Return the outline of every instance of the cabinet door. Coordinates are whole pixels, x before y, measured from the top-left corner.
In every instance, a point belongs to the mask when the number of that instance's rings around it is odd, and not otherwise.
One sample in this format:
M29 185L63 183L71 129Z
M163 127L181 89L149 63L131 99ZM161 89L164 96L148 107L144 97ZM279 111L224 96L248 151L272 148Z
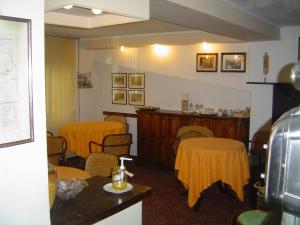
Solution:
M239 140L243 142L247 145L249 136L249 120L247 119L215 119L217 120L212 120L212 129L214 133L215 136L218 137L229 138Z
M161 116L160 119L160 136L158 137L159 139L159 152L157 152L158 156L157 157L158 162L162 165L166 165L167 167L170 163L171 158L172 160L172 142L169 140L172 140L172 117L168 116Z
M211 129L211 119L203 118L189 118L189 125L193 125L206 127L210 129Z
M160 134L159 129L160 124L159 121L159 115L142 113L138 115L138 155L139 159L140 159L147 162L157 162L157 153L159 150L159 138Z
M149 162L153 161L153 149L155 149L155 145L157 145L157 141L153 140L155 139L156 130L155 127L156 123L153 123L153 117L149 114L141 113L143 114L139 114L138 119L138 157L143 161Z
M160 161L162 165L165 165L169 167L173 167L174 165L173 166L175 159L173 152L173 148L172 148L176 138L177 134L179 128L185 125L188 125L188 121L186 117L179 116L175 115L168 115L166 116L161 116L161 123L160 130L161 128L160 143Z
M212 127L211 127L214 133L215 138L216 137L219 137L235 139L239 139L237 135L237 130L238 130L235 122L233 121L235 120L223 119L214 119L216 120L212 120Z

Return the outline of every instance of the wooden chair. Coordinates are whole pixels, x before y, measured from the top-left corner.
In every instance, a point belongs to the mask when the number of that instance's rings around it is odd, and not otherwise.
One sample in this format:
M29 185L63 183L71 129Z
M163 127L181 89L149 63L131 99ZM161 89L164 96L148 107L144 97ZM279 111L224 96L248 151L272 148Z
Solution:
M47 131L47 147L48 161L53 164L56 165L64 164L65 162L65 155L67 148L67 142L65 138L61 136L57 136L53 135L53 133L49 131Z
M234 224L235 225L258 225L265 224L264 222L266 221L269 215L268 216L268 212L260 210L251 210L243 212L238 215Z
M96 145L102 147L102 152L111 154L117 156L129 155L130 151L130 147L132 143L132 134L130 133L127 133L123 134L112 134L108 135L103 138L102 144L92 141L89 142L89 150L91 154L92 152L92 145Z
M179 128L177 132L177 137L178 137L187 132L188 131L197 131L201 133L202 133L203 136L208 137L213 137L214 135L213 131L205 127L201 126L184 126L180 128Z
M199 137L212 137L214 136L213 132L209 129L205 127L199 126L184 126L180 128L179 128L177 132L177 136L175 141L173 145L173 164L175 164L176 157L179 145L182 140L190 138ZM197 211L200 205L203 195L201 195L201 196L194 207L194 210ZM178 171L175 170L175 175L177 178L178 174ZM188 191L185 191L181 194L186 194L187 192Z
M89 176L96 176L96 175L104 177L110 177L112 173L112 170L113 168L118 166L118 159L116 155L114 155L107 153L101 152L97 152L99 153L92 153L87 157L85 165L85 171L91 175Z
M253 136L251 142L250 140L249 153L248 151L249 157L249 162L251 169L253 172L253 177L255 180L259 180L260 174L265 170L266 152L267 152L263 147L264 144L268 144L269 139L270 135L270 131L257 131Z
M123 124L125 128L124 131L126 134L129 130L129 126L127 122L127 120L125 116L117 115L108 115L104 117L104 121L109 121L118 122Z
M205 127L199 126L184 126L180 128L179 128L177 132L177 136L175 141L173 145L173 149L174 163L176 158L176 157L179 145L181 141L188 138L199 137L212 137L214 136L213 132L209 129Z

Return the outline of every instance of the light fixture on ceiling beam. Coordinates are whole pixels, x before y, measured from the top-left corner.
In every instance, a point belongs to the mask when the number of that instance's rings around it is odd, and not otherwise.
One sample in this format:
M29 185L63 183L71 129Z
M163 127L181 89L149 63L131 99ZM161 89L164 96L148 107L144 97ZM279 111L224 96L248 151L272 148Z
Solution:
M102 12L102 10L93 8L92 10L91 8L92 13L96 15L100 15Z
M73 4L68 4L70 5L66 5L62 8L67 9L71 9L73 6Z
M49 24L85 28L93 28L127 23L144 21L150 19L150 13L149 0L104 0L98 1L100 0L45 0L45 23ZM89 11L95 9L102 10L101 12L92 16L89 14L76 13L75 8L82 9ZM64 10L65 6L69 6L71 5L73 6L72 10ZM104 13L100 13L103 11Z

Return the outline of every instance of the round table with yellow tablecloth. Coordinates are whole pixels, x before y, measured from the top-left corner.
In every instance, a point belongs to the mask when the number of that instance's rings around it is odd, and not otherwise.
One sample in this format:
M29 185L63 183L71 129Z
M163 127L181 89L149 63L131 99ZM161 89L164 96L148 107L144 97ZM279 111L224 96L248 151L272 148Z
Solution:
M59 131L59 134L64 137L67 141L67 150L73 152L77 155L86 158L89 154L89 142L94 141L100 143L102 143L103 138L107 135L111 134L115 134L124 133L125 126L121 123L110 121L86 121L84 122L77 122L69 123L61 127ZM98 149L94 151L102 151L98 147Z
M175 169L178 170L178 178L188 190L188 204L191 208L195 205L202 192L216 182L220 180L224 183L228 184L235 192L240 201L244 200L243 186L248 183L250 175L248 157L245 145L239 141L231 139L208 137L199 137L182 140L179 146L176 158Z

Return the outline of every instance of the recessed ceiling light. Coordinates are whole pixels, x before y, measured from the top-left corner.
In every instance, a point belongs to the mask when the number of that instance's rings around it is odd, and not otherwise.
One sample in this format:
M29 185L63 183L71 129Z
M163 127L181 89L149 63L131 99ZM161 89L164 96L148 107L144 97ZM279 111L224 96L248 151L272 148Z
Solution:
M91 9L91 10L93 13L94 14L98 15L102 13L102 10L98 9Z
M64 8L66 9L70 9L74 6L71 4L69 5L65 5Z

